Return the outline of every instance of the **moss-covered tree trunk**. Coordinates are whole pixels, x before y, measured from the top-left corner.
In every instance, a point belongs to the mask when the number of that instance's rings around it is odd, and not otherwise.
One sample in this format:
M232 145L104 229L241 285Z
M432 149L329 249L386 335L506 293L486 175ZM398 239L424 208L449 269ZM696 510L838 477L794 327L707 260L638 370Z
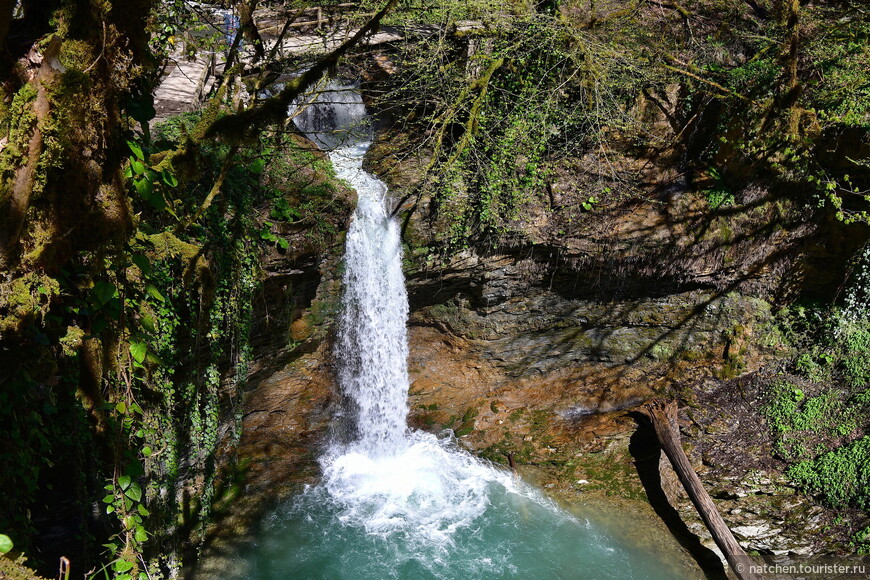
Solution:
M112 333L92 328L92 317L76 303L78 297L88 292L95 278L105 269L105 259L125 243L134 222L122 172L128 127L123 112L148 61L146 26L152 0L24 1L16 14L14 0L0 2L0 42L3 48L0 76L0 311L0 382L3 386L0 423L4 424L4 449L9 439L18 451L0 456L0 486L5 491L0 526L17 537L17 546L27 549L42 525L48 525L52 509L67 511L66 531L83 539L63 546L81 573L96 551L88 542L102 524L90 515L90 502L104 482L93 476L115 455L103 405L106 395L103 370L112 366Z

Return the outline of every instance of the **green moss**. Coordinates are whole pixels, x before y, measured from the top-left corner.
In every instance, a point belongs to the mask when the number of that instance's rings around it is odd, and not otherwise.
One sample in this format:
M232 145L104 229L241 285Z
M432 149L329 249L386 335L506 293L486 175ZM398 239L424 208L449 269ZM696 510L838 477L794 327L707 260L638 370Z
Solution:
M0 578L7 580L42 580L42 577L38 575L26 565L27 559L23 555L14 560L8 558L4 556L0 556Z
M10 106L7 100L7 94L4 88L0 87L0 139L8 138L11 118L10 113Z
M478 416L479 412L478 408L474 407L469 407L465 412L462 418L463 423L466 423Z
M470 434L474 429L475 422L471 419L460 424L460 426L455 429L454 432L457 437L461 437Z
M678 356L681 360L692 362L703 360L710 355L701 351L688 349L684 349L679 351Z
M60 287L58 281L44 274L36 272L31 272L22 276L14 278L8 282L0 283L0 336L9 333L19 331L25 324L33 322L45 316L52 302L60 293Z
M533 431L542 431L547 427L549 420L550 412L543 410L533 410L529 418L530 429Z
M668 360L673 357L673 351L668 345L656 344L652 346L649 352L649 356L654 360Z
M32 106L37 96L37 89L29 83L23 86L15 95L11 105L6 132L8 136L8 142L0 154L0 169L3 173L4 179L8 177L7 172L12 171L26 163L29 146L29 142L36 124L36 116ZM7 188L0 188L0 192L5 192ZM0 202L2 202L3 193L0 193Z
M59 341L63 351L66 356L72 356L76 354L81 346L85 333L84 331L77 326L69 326L66 333Z
M327 331L334 321L341 309L341 295L340 293L341 285L339 280L334 280L320 286L326 290L312 301L309 312L306 316L309 324L313 330L312 337L321 338L326 335Z
M94 60L93 49L89 43L80 40L68 39L64 40L60 48L59 59L62 65L69 69L74 69L83 70L90 66Z
M637 500L646 500L646 495L638 477L632 458L626 449L620 447L616 449L609 449L602 453L592 454L587 454L577 460L576 470L585 474L584 478L589 480L589 484L583 486L583 490L597 491L611 497L619 497ZM575 466L567 466L573 470Z
M737 354L733 355L730 355L726 358L725 363L717 373L720 378L726 380L734 378L742 374L746 367L746 361L742 354Z

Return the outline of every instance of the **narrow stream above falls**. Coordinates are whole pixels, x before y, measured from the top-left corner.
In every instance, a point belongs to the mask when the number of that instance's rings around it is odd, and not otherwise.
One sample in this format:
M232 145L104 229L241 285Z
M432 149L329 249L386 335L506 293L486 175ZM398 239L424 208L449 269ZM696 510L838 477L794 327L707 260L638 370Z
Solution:
M481 461L459 447L451 435L440 436L407 429L407 297L404 285L399 224L391 217L386 185L362 169L362 162L371 140L367 114L359 94L353 88L330 85L316 101L295 118L297 123L330 156L338 175L358 190L359 202L348 233L345 251L344 296L335 351L338 387L346 403L337 411L332 439L320 460L322 478L265 519L256 542L243 552L223 577L258 579L335 578L349 579L424 578L675 578L687 572L670 557L635 547L590 518L566 512L514 474Z

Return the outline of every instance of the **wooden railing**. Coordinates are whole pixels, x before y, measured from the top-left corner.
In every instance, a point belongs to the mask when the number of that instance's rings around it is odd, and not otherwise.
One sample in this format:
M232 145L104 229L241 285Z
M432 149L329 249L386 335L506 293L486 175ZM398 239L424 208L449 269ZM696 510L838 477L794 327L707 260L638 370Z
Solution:
M310 28L314 30L319 30L325 25L334 25L343 19L345 13L359 7L357 3L341 3L330 5L320 6L291 10L271 10L255 16L256 20L262 21L278 21L273 24L261 25L258 21L258 27L261 34L277 34L286 27L292 29L299 29ZM293 22L286 24L287 18L293 18ZM295 20L306 16L308 20ZM363 14L359 16L371 16L371 14Z
M203 101L207 93L206 89L209 79L216 74L215 73L217 66L217 56L215 52L211 52L206 66L199 78L197 84L196 100L200 103Z

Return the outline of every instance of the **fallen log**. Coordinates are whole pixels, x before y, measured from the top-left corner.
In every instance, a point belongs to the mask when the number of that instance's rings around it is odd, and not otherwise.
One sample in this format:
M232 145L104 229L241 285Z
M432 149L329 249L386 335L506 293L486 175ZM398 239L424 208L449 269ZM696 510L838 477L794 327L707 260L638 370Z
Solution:
M752 571L752 561L736 540L719 513L711 498L704 488L699 478L682 448L677 420L677 409L675 401L667 402L657 399L642 406L641 411L651 422L661 446L678 476L680 481L710 532L716 544L725 556L729 565L740 580L760 580L761 576Z

